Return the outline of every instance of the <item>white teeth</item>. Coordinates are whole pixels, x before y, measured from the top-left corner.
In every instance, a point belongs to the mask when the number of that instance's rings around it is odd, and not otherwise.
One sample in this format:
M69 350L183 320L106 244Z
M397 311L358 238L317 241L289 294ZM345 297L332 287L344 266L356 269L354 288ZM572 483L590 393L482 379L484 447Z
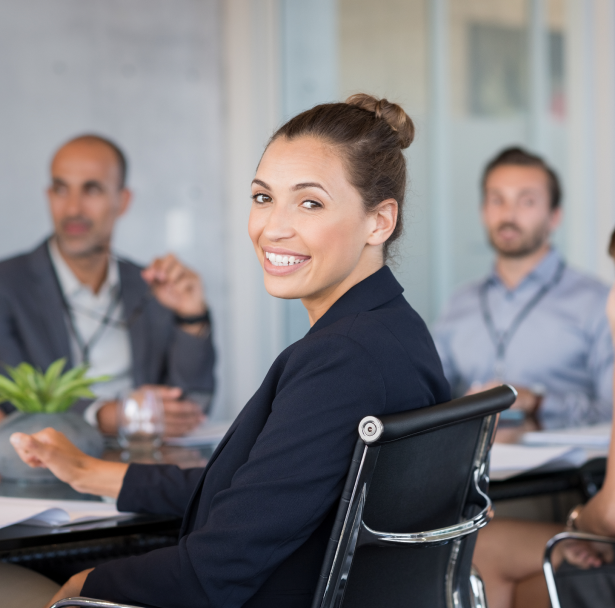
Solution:
M290 256L271 253L269 252L265 252L265 257L269 260L272 265L277 266L286 266L291 265L300 264L304 262L310 258L299 259L294 256Z

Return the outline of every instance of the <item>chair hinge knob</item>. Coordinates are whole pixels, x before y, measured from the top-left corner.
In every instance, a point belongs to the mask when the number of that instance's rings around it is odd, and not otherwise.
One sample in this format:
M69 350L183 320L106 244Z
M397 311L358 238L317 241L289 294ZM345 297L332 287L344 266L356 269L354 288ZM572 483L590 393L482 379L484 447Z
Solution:
M377 417L369 416L362 419L359 425L359 434L362 440L367 444L372 443L378 440L382 434L384 429L382 422Z

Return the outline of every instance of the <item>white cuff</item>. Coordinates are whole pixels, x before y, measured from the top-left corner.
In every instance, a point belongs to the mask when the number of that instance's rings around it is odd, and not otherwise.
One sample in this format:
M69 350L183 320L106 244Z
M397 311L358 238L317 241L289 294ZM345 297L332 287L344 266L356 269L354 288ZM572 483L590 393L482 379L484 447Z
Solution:
M95 428L98 428L98 424L97 415L98 411L110 400L108 399L99 398L97 399L87 407L83 414L85 421Z

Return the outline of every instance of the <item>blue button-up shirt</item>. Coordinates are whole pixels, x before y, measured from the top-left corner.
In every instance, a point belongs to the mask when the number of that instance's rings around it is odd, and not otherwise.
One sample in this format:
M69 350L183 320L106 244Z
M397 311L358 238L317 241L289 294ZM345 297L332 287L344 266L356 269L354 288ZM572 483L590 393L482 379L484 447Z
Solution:
M464 394L472 384L498 380L527 388L544 394L539 414L547 426L574 426L608 421L612 418L613 348L605 310L609 288L596 280L566 266L557 251L552 250L515 289L507 289L495 271L486 279L463 288L454 295L435 326L433 334L446 376L455 395ZM501 360L497 362L497 346L487 324L481 303L482 292L496 332L500 335L509 329L517 316L545 285L550 288L524 318L510 338Z

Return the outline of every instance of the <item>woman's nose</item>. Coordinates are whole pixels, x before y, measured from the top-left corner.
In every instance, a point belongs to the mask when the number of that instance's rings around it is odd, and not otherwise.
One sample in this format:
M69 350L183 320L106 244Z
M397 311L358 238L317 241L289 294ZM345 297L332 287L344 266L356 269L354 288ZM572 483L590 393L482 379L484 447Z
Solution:
M276 241L289 238L295 235L295 231L292 220L292 214L285 206L278 204L273 204L266 223L263 233L265 237L271 241Z

